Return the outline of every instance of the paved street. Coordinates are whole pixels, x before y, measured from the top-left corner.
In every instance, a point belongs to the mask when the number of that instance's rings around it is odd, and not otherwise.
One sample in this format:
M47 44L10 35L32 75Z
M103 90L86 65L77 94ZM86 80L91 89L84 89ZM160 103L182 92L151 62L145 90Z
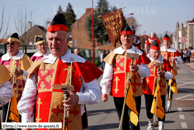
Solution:
M172 109L175 110L171 113L167 113L166 115L165 130L194 130L194 122L193 124L194 116L194 70L189 69L189 68L184 65L180 65L177 67L181 68L178 71L179 75L176 77L179 90L178 94L173 96L175 100L173 103ZM112 97L109 97L109 101L105 103L103 102L98 103L100 104L92 105L87 105L89 120L89 128L86 130L116 130L118 129L119 123L118 117L116 112L115 109ZM146 130L147 128L147 119L146 115L145 106L144 96L142 96L141 110L140 117L140 124L141 130ZM194 63L190 63L191 66L194 66Z
M189 68L184 65L180 65L177 67L181 68L178 71L179 75L177 77L176 76L178 85L179 91L177 95L174 95L174 100L172 108L175 111L172 113L167 113L166 115L165 130L194 130L194 122L193 124L194 116L194 70L189 69ZM117 130L119 125L118 117L116 112L115 109L112 97L109 97L109 101L105 103L103 102L98 103L100 104L91 105L87 105L88 115L89 124L89 128L86 130ZM141 110L140 117L140 124L141 130L146 130L147 126L147 120L145 111L145 107L144 96L142 96ZM190 66L194 66L194 63L190 63ZM100 81L101 78L97 79Z

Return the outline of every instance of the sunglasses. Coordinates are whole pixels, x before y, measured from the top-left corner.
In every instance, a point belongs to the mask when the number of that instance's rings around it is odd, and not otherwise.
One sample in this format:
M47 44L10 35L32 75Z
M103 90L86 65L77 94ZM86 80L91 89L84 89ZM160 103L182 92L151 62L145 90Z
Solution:
M9 42L5 44L10 45L8 44L13 45L16 43L13 42L9 43Z

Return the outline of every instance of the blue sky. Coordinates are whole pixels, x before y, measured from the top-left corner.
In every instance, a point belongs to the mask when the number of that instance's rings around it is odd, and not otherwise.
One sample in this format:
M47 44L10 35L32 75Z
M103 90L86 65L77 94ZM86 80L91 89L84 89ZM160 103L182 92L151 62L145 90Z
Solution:
M142 25L137 30L137 34L145 34L143 33L145 30L148 36L151 31L156 32L157 34L161 33L163 34L166 30L172 32L176 31L176 24L177 22L181 23L185 21L192 20L194 17L194 7L193 9L194 1L192 0L108 0L110 6L115 6L118 8L126 7L123 10L124 15L126 16L130 13L134 13L133 17L136 19L137 23ZM85 13L85 8L92 8L92 0L38 0L40 1L34 0L0 0L0 15L1 15L3 4L5 11L6 19L10 18L9 27L9 33L7 34L11 34L16 31L15 27L15 23L14 21L17 17L21 5L23 9L23 14L25 9L27 10L27 21L32 21L32 26L36 24L40 25L45 27L47 21L51 21L53 17L56 13L60 4L62 8L65 12L68 2L70 2L78 19ZM94 7L96 7L98 0L94 0Z

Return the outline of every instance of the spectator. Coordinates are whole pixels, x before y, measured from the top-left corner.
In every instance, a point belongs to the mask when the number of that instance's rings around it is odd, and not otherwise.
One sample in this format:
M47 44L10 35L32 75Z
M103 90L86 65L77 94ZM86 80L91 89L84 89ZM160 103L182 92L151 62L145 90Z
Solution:
M189 63L190 61L191 52L190 49L188 49L187 54L187 59Z
M102 55L102 59L103 59L107 56L106 51L107 50L104 50ZM103 71L105 67L105 62L103 60L102 65L103 70L102 68Z
M183 61L183 49L179 50L181 51L181 58Z
M186 49L184 50L183 51L183 60L185 64L187 57L187 49Z
M83 57L79 52L78 48L75 48L74 50L74 54L79 55L79 56Z
M106 57L109 53L109 52L107 49L105 53L106 53Z

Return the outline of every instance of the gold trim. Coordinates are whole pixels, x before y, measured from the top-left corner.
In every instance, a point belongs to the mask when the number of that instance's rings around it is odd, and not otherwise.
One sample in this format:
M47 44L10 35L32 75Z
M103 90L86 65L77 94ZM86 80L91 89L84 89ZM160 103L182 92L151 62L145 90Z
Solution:
M7 40L7 42L18 42L19 44L19 39L11 37L10 36Z
M114 90L116 94L119 90L118 87L118 82L120 79L118 77L117 75L116 78L113 80L116 81L116 88Z
M38 114L36 120L36 122L39 122L41 120L40 115L40 105L43 105L41 101L41 98L39 96L38 100L37 105L38 103Z
M36 46L45 42L45 40L41 40L41 41L36 42Z

